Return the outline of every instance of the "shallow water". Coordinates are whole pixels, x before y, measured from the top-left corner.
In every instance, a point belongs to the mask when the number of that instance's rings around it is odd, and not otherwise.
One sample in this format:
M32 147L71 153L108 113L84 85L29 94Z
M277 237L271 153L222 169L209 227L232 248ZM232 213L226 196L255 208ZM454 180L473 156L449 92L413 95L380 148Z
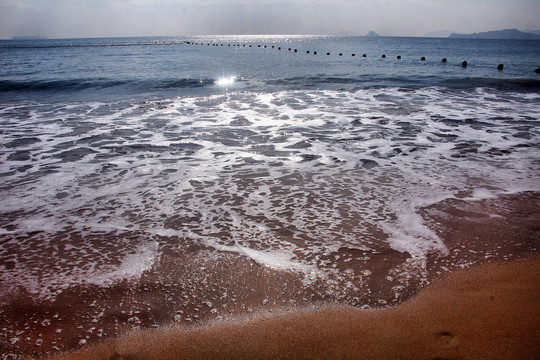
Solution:
M421 261L430 252L446 253L445 245L421 220L418 209L451 197L483 198L516 191L538 190L538 94L502 93L480 89L473 93L432 88L406 91L387 88L383 90L335 91L288 91L273 93L237 93L156 101L8 106L1 110L4 150L2 154L2 215L3 259L13 265L2 273L4 289L22 286L39 296L54 296L55 291L81 282L104 283L124 277L140 275L160 258L160 242L156 237L176 237L220 251L235 251L278 269L288 268L302 272L308 281L334 272L317 258L343 246L370 251L383 244ZM60 248L50 249L49 237L60 234L78 237L110 233L120 236L123 232L144 234L145 239L108 244L90 242L72 247L67 238ZM44 285L41 263L53 260L56 268ZM16 244L17 253L7 254L5 248Z

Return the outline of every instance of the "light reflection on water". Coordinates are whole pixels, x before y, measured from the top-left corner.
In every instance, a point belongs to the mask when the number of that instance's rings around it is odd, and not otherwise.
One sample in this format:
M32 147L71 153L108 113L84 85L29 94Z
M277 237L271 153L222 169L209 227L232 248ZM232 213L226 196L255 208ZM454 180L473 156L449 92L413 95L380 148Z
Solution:
M221 87L229 87L234 84L235 80L235 76L226 76L228 77L223 77L219 78L216 82L217 85Z

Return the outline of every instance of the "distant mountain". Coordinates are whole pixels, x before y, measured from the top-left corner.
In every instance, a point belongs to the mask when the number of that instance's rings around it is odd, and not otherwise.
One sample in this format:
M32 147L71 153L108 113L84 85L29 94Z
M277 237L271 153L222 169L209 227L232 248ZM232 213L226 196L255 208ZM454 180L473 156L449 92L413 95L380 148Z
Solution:
M463 34L453 33L448 37L453 38L464 38L487 39L540 39L540 35L533 34L520 31L516 29L506 29L504 30L492 31L484 32L469 34Z
M380 35L374 32L375 31L371 31L365 36L368 37L379 37Z

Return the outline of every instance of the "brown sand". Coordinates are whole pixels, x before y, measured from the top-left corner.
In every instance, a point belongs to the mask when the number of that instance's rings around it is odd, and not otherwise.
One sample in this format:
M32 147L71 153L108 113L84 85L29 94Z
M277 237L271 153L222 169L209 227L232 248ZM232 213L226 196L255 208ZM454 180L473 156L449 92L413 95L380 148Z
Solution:
M449 199L420 210L428 227L437 233L449 250L448 255L428 254L425 273L409 272L403 267L409 256L381 245L368 253L361 250L343 247L329 254L319 254L328 267L334 268L347 277L336 286L330 281L321 280L308 286L302 283L300 275L296 273L279 271L253 263L246 256L190 246L178 238L160 239L161 253L159 263L136 280L119 282L105 287L78 285L65 290L52 301L39 301L31 294L21 292L10 295L0 307L0 359L19 359L25 356L32 356L36 359L92 346L140 329L164 328L174 323L193 328L224 318L243 319L284 307L304 309L324 304L328 306L379 307L395 307L410 299L429 282L446 274L474 264L540 255L538 247L540 239L540 193L526 192L477 201L462 199ZM92 239L79 241L99 241L112 244L122 240L116 238ZM403 273L411 275L402 279L397 276ZM345 283L348 279L355 286L349 287ZM75 246L78 240L68 239ZM365 275L366 268L371 274Z
M536 359L540 358L540 256L527 259L495 262L456 272L424 289L413 299L397 307L383 310L361 310L345 306L336 306L271 316L261 316L242 322L225 321L212 326L187 330L179 328L167 328L134 333L125 337L109 341L85 351L53 358L59 359Z

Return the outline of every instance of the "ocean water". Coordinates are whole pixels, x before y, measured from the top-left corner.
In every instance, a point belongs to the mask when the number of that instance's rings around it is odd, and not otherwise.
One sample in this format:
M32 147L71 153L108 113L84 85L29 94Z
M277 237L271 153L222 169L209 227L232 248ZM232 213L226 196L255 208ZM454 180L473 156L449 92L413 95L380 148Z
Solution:
M540 75L535 73L540 57L540 41L310 36L203 36L195 37L0 41L0 301L5 303L22 293L40 301L53 301L62 292L81 285L107 287L124 280L134 281L162 267L171 250L204 249L204 254L194 251L186 261L209 264L231 254L248 258L261 267L298 275L305 286L315 285L336 298L365 281L379 268L377 254L396 253L386 273L395 283L392 288L397 297L411 279L425 279L428 256L443 257L449 253L444 242L419 214L421 209L448 199L484 199L506 194L540 190ZM364 268L346 269L359 257L365 260Z

